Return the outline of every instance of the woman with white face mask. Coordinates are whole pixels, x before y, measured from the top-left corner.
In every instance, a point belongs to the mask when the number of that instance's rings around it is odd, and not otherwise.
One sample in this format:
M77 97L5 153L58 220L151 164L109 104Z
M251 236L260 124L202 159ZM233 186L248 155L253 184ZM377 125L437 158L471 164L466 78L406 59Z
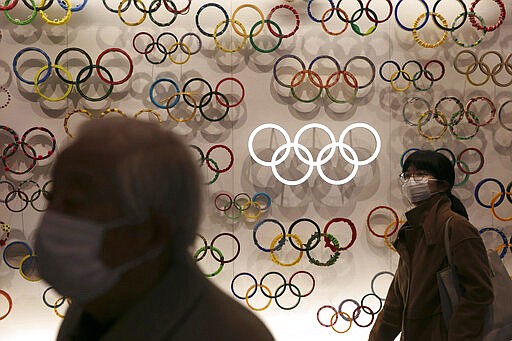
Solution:
M414 207L405 214L407 220L400 229L394 245L401 258L383 307L373 327L369 337L369 341L392 341L400 332L402 340L426 341L461 340L481 340L484 322L488 306L493 302L493 297L489 265L484 245L478 231L468 220L468 215L461 201L451 193L455 178L453 165L447 157L440 153L430 150L419 150L410 155L404 162L400 176L403 194ZM444 232L449 218L450 246L462 290L460 303L447 325L444 321L441 308L436 273L447 266L447 261L444 243Z

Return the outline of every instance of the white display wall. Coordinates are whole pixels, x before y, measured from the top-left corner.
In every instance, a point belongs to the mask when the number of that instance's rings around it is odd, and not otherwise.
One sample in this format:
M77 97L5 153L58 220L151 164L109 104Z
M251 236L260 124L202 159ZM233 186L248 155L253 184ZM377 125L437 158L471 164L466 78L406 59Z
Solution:
M64 117L75 109L87 109L97 120L106 109L115 108L130 116L143 109L153 109L161 115L165 129L172 130L204 151L217 144L225 145L234 152L233 167L220 175L217 181L204 187L204 209L201 233L209 242L221 232L233 233L240 240L240 253L234 262L225 264L222 271L210 280L231 296L231 281L238 274L247 271L259 279L269 271L278 271L288 278L297 271L307 271L315 277L315 289L292 310L280 309L273 300L266 310L255 312L267 325L278 340L334 339L361 340L366 338L370 329L354 325L341 335L317 322L317 311L326 304L336 307L345 299L359 300L371 291L371 280L377 272L395 270L399 257L380 239L369 232L366 219L372 209L382 205L391 207L401 216L409 206L402 197L398 178L402 153L410 148L449 148L456 156L468 147L478 148L486 159L483 168L454 190L468 209L471 222L478 228L493 226L502 230L510 241L512 234L511 224L499 220L475 201L474 189L483 178L494 177L507 186L511 179L511 154L512 134L496 118L489 124L481 127L473 139L459 140L448 131L439 139L431 141L419 134L417 128L403 122L402 107L407 98L422 97L432 105L445 96L456 96L465 104L474 96L489 96L497 109L512 97L509 87L499 87L490 80L483 86L474 86L453 68L454 57L465 48L456 44L449 33L445 42L436 48L425 48L414 42L412 33L399 27L393 14L370 35L360 37L350 26L339 36L328 35L308 14L308 1L252 1L266 15L279 3L294 6L300 18L300 27L294 35L284 39L275 51L266 53L256 51L248 40L240 50L232 53L220 50L212 38L200 33L196 25L196 14L204 2L193 1L189 10L168 27L159 27L148 18L138 26L126 26L116 14L106 10L101 0L90 0L81 11L74 12L66 25L48 25L38 15L31 24L16 26L0 13L0 85L7 91L0 91L0 112L0 124L14 129L20 136L31 127L40 126L50 129L57 139L57 152L72 140L64 130ZM361 122L376 128L383 144L375 162L360 166L354 178L344 185L332 185L324 181L315 169L308 180L297 186L284 185L277 180L270 168L259 165L250 157L247 143L250 133L261 124L272 123L283 127L292 139L299 129L310 123L324 124L338 137L347 126ZM127 82L116 86L106 101L87 101L74 89L63 101L51 102L38 95L33 86L21 82L13 72L13 58L25 47L36 47L46 52L53 63L59 52L68 47L78 47L86 51L94 61L104 49L115 47L125 50L133 61L133 74ZM321 230L332 218L346 218L353 222L358 233L355 242L332 266L322 267L311 264L305 254L294 266L284 267L273 262L269 254L258 249L253 242L253 230L259 220L267 218L277 219L287 229L298 218L310 218L317 222ZM312 103L300 102L273 78L274 62L286 54L296 55L308 64L321 54L333 57L343 66L353 56L366 56L375 64L376 74L371 85L360 90L349 103L334 103L324 93ZM193 120L179 123L169 117L165 109L157 108L150 100L150 87L157 79L170 78L181 87L193 77L205 78L213 87L225 77L236 77L243 85L245 94L240 104L232 108L222 121L208 122L197 112ZM41 281L30 282L3 262L0 266L0 288L9 294L13 303L11 312L0 323L0 338L16 340L53 340L62 320L42 302L42 295L49 285ZM150 63L131 46L134 35L144 31L156 38L161 32L173 32L178 38L189 32L197 33L203 42L200 51L183 64L176 64L167 59L159 66ZM405 91L396 91L379 76L379 68L386 60L394 60L400 65L415 59L423 65L434 58L445 66L445 76L423 92L412 86ZM214 206L215 199L221 192L254 194L263 191L271 197L272 205L257 218L229 219ZM34 232L41 215L30 206L16 214L0 204L0 220L12 227L9 241L22 240L33 246ZM489 51L497 51L506 58L511 52L512 25L508 14L503 24L495 31L487 33L480 44L469 49L480 56ZM349 132L343 141L352 147L360 160L369 158L377 146L368 130L358 128ZM284 140L278 131L263 130L253 141L257 155L268 162ZM1 169L1 179L18 183L29 178L41 185L49 180L52 158L39 163L27 176L15 176ZM32 79L46 63L37 52L27 52L18 59L18 71L25 79ZM317 128L306 131L300 141L315 157L329 142L325 132ZM402 0L398 12L399 20L409 27L425 9L419 0ZM308 168L293 153L276 170L292 181L301 178ZM323 166L326 176L342 180L354 167L337 154ZM108 53L102 62L117 80L123 78L129 69L126 58L118 53ZM481 0L474 9L490 26L498 20L499 8L495 1ZM212 32L224 16L217 8L210 6L203 10L198 20L203 29ZM368 82L373 74L369 64L359 58L348 66L360 85ZM281 8L271 16L284 32L291 32L297 21L291 11ZM462 9L457 1L442 0L436 9L450 24ZM394 218L385 210L379 210L369 219L373 229L381 235ZM67 88L53 74L40 90L48 97L60 97ZM257 233L258 240L265 249L280 232L274 224L262 224ZM252 7L243 7L235 18L249 31L260 16ZM285 59L276 71L280 79L289 82L299 70L293 59ZM417 34L425 41L434 43L443 35L431 20ZM455 33L459 40L473 42L483 35L468 22ZM344 246L350 241L350 230L346 223L334 223L329 230ZM237 252L236 243L224 236L214 244L228 260ZM234 103L242 96L237 82L225 81L219 89ZM66 66L74 77L86 63L79 53L66 56ZM238 45L243 39L230 28L217 39L227 48ZM283 263L293 262L300 254L287 243L276 255ZM333 71L332 61L322 58L314 66L324 82ZM262 48L270 49L277 39L265 30L253 40ZM481 187L480 199L487 204L499 189L494 183L487 183ZM380 19L389 12L389 2L375 0L367 2ZM407 118L415 122L426 109L417 101L407 107ZM160 101L176 92L164 82L155 87L155 97ZM309 8L312 16L320 18L330 2L315 0ZM384 296L392 277L384 275L374 282L377 295ZM205 273L214 272L219 265L209 254L198 264ZM323 242L310 253L320 260L327 260L332 254ZM48 150L48 139L42 134L30 140L38 152ZM307 224L300 224L294 231L305 244L313 230ZM488 107L478 100L472 108L482 123L488 116ZM191 112L181 99L170 113L183 119ZM310 291L311 279L298 274L294 282L303 292ZM102 95L106 88L96 81L86 87L88 96ZM68 120L69 131L74 133L86 116L77 113ZM297 87L298 95L311 98L318 90L305 83ZM473 170L479 165L478 153L466 152L463 160ZM484 233L484 241L490 248L503 243L496 233ZM344 0L340 5L350 16L359 8L358 1ZM244 1L217 1L231 15ZM222 169L230 162L221 149L211 154ZM60 18L66 13L56 2L46 13L51 18ZM30 13L20 0L11 13L21 19ZM252 283L243 277L233 285L239 294L244 293ZM351 89L341 82L332 89L337 95L350 97ZM297 299L288 289L279 302L285 306L294 305ZM512 215L510 203L506 200L496 210L501 217ZM264 306L268 300L259 293L249 300L254 307ZM505 126L512 124L511 106L504 107L502 119ZM132 7L124 15L126 21L137 21L141 14ZM270 275L264 283L274 292L280 284L276 277ZM334 16L326 25L333 31L341 29L343 23ZM364 33L372 24L364 14L357 24ZM469 134L474 127L466 122L457 126L460 134ZM431 124L424 127L427 134L436 135L442 126ZM12 168L27 166L23 159L9 159ZM490 53L485 60L492 70L499 60ZM8 310L7 301L0 295L0 317ZM325 308L319 318L327 325L332 314ZM504 84L512 76L503 70L496 78ZM388 64L382 71L388 78L396 70ZM208 108L210 114L218 115L223 108L218 105ZM508 269L512 269L510 250L503 259ZM466 53L459 61L465 68L471 62ZM378 308L378 301L370 297L366 303L372 308ZM340 319L335 327L343 331L349 324ZM139 49L149 41L142 35L136 44ZM0 193L3 199L10 191L3 182ZM202 165L204 176L210 180L214 174ZM484 74L473 73L473 82L484 80ZM175 60L184 60L186 53L176 51ZM199 48L195 40L187 38L192 50ZM139 119L155 120L154 115L140 114ZM456 168L457 182L464 180L464 174ZM188 1L176 0L176 8L183 8ZM441 68L433 63L431 71L437 76ZM361 316L360 324L369 323L369 316ZM10 141L4 133L1 142L4 147ZM418 87L429 85L422 77ZM407 84L401 79L395 86L402 87ZM114 8L119 1L106 1ZM37 204L44 208L45 203L42 197ZM435 2L427 1L431 11ZM48 300L59 298L54 292ZM196 249L203 244L198 238Z

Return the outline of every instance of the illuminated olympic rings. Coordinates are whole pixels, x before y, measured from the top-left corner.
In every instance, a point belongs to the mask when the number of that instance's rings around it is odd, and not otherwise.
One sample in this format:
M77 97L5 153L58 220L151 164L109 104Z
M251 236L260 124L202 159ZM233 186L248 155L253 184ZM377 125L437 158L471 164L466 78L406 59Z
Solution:
M207 240L203 236L198 234L198 237L202 240L204 245L197 249L193 255L193 259L197 262L201 261L205 257L209 249L213 259L219 263L219 266L216 271L209 273L203 274L207 277L212 277L217 275L223 270L224 264L232 262L237 258L240 252L240 243L238 239L234 234L225 232L219 234L213 238L210 244L208 246ZM236 243L237 247L236 251L233 257L229 259L225 259L223 254L218 248L213 245L220 237L229 237L233 239Z
M303 60L297 56L292 54L287 54L277 59L274 64L273 71L274 80L280 85L285 88L289 88L292 96L300 102L309 103L313 102L320 98L324 89L327 96L332 102L339 103L352 103L356 97L359 90L368 87L373 83L375 76L375 65L370 59L364 56L355 56L349 59L342 68L338 60L332 56L326 55L321 55L312 60L307 68ZM370 80L363 84L358 80L356 76L348 70L350 64L360 60L369 65L371 72ZM296 68L297 72L292 74L291 80L284 82L278 74L282 63L284 64L287 59L299 63L299 68ZM319 69L314 65L323 59L333 66L329 70L329 75L323 77L313 69ZM314 95L308 98L300 97L303 86L307 91L309 86L314 88ZM342 88L336 85L343 85L344 82L351 90L351 94L346 96Z
M67 48L61 51L57 56L54 63L52 63L47 53L36 47L26 47L19 51L13 59L13 71L19 81L34 86L35 91L44 99L50 101L60 101L65 99L71 92L74 85L77 92L85 99L89 101L101 101L107 98L112 92L115 85L119 85L128 81L132 75L133 71L133 62L129 54L125 51L119 48L108 48L101 52L98 56L94 65L92 59L88 53L80 48L74 47ZM45 63L37 72L33 80L29 80L24 78L18 69L19 61L22 56L30 51L37 52L43 56ZM110 71L105 67L101 65L102 59L108 54L114 53L120 53L128 63L128 70L124 78L117 80L114 79ZM77 52L85 56L87 62L86 66L81 69L75 77L63 66L59 64L64 55L71 52ZM96 69L98 77L106 84L107 89L104 95L100 97L91 97L84 93L84 83L93 75L93 69ZM53 70L67 88L62 96L56 97L50 97L44 94L41 85L46 82L52 73Z
M209 169L215 173L212 179L205 184L210 185L214 183L218 178L220 174L228 171L232 166L234 162L234 155L230 148L226 146L221 144L217 144L209 148L206 154L199 147L195 145L189 145L193 150L199 154L198 162L200 167L204 165ZM220 168L219 163L212 158L211 154L215 149L220 149L224 150L228 153L229 159L228 164L225 168Z
M429 101L421 97L414 96L406 99L402 107L402 113L405 123L417 128L419 134L430 141L440 139L448 129L453 136L459 140L468 140L474 137L478 132L480 127L486 126L493 122L496 116L496 108L494 104L488 97L481 96L471 97L464 106L461 100L454 96L447 96L443 97L432 107ZM475 103L481 101L489 107L489 112L485 120L481 118L485 115L479 115L472 107ZM434 135L427 133L425 127L432 117L440 127L440 132ZM457 131L457 127L464 118L472 129L470 134L463 135ZM415 119L409 118L417 114L412 115L408 108L411 105L415 105L416 102L422 103L424 107ZM449 105L446 103L453 103L454 108L447 112L441 108Z
M261 125L252 131L248 140L248 146L249 152L253 160L264 167L270 167L274 176L283 184L292 186L301 184L308 180L316 167L318 173L323 180L333 185L342 185L349 182L356 176L359 166L364 166L374 161L377 157L380 151L381 143L380 137L376 129L365 123L354 123L345 128L337 141L332 131L326 126L316 123L309 124L301 128L296 134L293 142L285 129L278 125L269 123ZM264 129L274 129L280 132L284 137L286 142L275 150L270 161L266 161L259 158L255 151L253 143L256 135ZM351 146L345 143L345 139L348 133L357 128L367 130L373 135L375 142L375 149L371 156L364 160L360 160L355 151ZM310 150L299 141L303 133L310 129L316 128L325 131L331 142L321 149L315 160ZM280 175L277 167L285 161L290 154L292 150L297 158L308 166L308 170L301 178L294 180L286 179ZM351 173L343 179L332 179L325 174L322 166L329 162L335 154L336 150L338 150L343 159L353 166Z
M249 221L256 221L261 215L261 214L268 211L271 205L271 198L266 192L258 192L251 197L248 193L240 193L234 196L226 192L221 192L215 196L214 203L216 209L229 219L234 221L238 220L242 216Z
M245 89L242 82L234 77L228 77L224 78L218 82L214 89L212 87L209 82L199 76L186 81L181 91L177 82L169 78L160 78L153 82L149 90L149 95L152 103L159 108L166 109L170 118L179 123L191 121L195 115L198 108L202 117L208 121L215 122L222 120L227 116L229 109L240 105L245 97ZM182 97L187 106L192 107L192 112L186 114L184 118L179 117L176 113L171 111L178 103ZM230 95L229 97L220 91L224 84L230 82L235 83L240 90L240 94L234 96ZM157 86L164 83L170 83L170 90L167 90L165 95L157 96ZM215 103L219 104L220 108L220 115L215 113L218 111L214 104L212 97L216 99ZM234 103L230 99L239 97ZM193 83L199 83L199 85L193 88ZM162 100L156 97L164 97Z
M433 86L434 82L441 80L445 73L445 65L439 60L434 59L427 62L423 65L418 61L414 60L410 60L406 62L400 67L396 61L392 60L388 60L381 64L379 70L379 74L382 80L389 83L394 90L398 92L403 92L410 88L411 84L414 85L414 88L419 91L424 91L428 90ZM385 66L391 64L397 69L388 77L385 76L384 71ZM427 68L435 63L440 70L435 77L433 72ZM423 75L429 83L426 87L421 87L418 82ZM407 82L405 86L400 87L396 84L398 79L401 76ZM407 66L411 64L418 70L408 71Z
M187 63L192 55L199 53L202 47L202 42L200 36L195 33L190 32L182 35L180 39L174 34L170 32L164 32L159 35L156 40L156 42L152 34L145 31L141 31L135 35L132 41L132 45L136 52L142 55L144 55L147 61L152 64L161 64L168 58L172 63L180 65ZM181 60L177 60L173 55L179 48L186 56ZM144 37L147 37L150 41L141 49L137 41ZM192 51L190 43L185 43L185 39L189 38L190 37L196 40L196 47ZM167 37L170 37L171 41L166 43L162 41Z
M486 51L478 58L477 54L471 50L466 49L459 52L455 55L453 64L456 71L461 74L466 76L466 80L473 86L481 86L487 83L491 79L496 86L503 87L507 87L512 85L512 53L505 58L500 52L493 50ZM493 55L500 61L492 66L485 62L486 57L491 55ZM460 64L461 56L466 54L470 56L472 60L469 64L462 66ZM498 76L503 70L508 78L505 82L498 80ZM483 74L484 76L478 81L471 77L471 75L478 72Z
M213 39L218 49L224 52L231 53L241 50L246 44L247 40L249 40L253 48L258 51L264 53L269 53L274 51L280 46L282 39L291 37L298 31L300 24L300 17L298 12L293 6L286 4L277 5L271 9L266 18L260 8L253 4L242 4L233 11L231 19L226 10L220 4L214 3L206 3L199 8L195 17L196 26L202 34ZM213 30L207 31L201 24L201 16L206 9L212 9L220 12L223 19L219 20L218 23ZM284 10L289 11L295 20L295 26L289 31L283 32L279 24L271 19L276 11L282 12ZM260 34L265 28L266 27L272 36L278 39L272 48L264 49L258 46L254 38ZM255 20L248 29L243 23L236 19L237 13L246 8L250 8L256 12L258 20ZM230 40L231 46L225 47L219 39L227 30L230 26L234 33L241 38L237 41Z
M284 275L276 271L271 271L262 276L259 282L259 284L255 276L248 272L243 272L236 275L231 282L231 290L234 296L240 300L244 300L249 308L254 311L262 311L268 308L274 300L278 307L284 310L292 310L298 306L302 298L309 296L313 293L315 286L315 279L313 275L306 271L298 271L291 275L287 281ZM291 294L297 298L297 300L294 305L285 306L278 301L285 294L287 287L290 289ZM293 280L297 278L299 275L306 275L311 281L311 285L304 290L300 289L298 285L293 284ZM262 307L256 307L250 303L250 299L254 297L258 291L258 287L261 293L268 301ZM238 285L234 282L239 282L243 281L243 277L248 277L251 281L252 285L250 285L246 291L240 294L235 288ZM264 281L271 282L270 276L275 277L283 283L276 287L275 291L271 290L268 285L264 284Z

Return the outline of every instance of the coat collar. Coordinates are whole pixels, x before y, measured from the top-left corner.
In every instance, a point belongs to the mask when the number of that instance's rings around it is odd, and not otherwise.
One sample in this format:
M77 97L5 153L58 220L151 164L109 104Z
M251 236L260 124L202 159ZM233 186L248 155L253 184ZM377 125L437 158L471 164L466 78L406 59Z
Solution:
M418 206L405 213L407 220L406 226L409 226L413 228L423 228L425 239L427 245L431 245L436 244L438 239L436 237L439 233L439 224L443 223L437 218L445 216L444 212L450 210L451 202L448 196L444 193L439 193L434 195Z

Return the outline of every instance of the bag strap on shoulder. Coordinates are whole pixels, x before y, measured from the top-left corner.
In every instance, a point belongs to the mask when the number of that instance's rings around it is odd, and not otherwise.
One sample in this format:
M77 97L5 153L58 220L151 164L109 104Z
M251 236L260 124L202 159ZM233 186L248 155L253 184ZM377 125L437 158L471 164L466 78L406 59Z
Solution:
M449 224L453 217L451 215L446 222L445 224L444 237L444 244L447 258L450 268L454 268L452 257L452 254L449 242Z

